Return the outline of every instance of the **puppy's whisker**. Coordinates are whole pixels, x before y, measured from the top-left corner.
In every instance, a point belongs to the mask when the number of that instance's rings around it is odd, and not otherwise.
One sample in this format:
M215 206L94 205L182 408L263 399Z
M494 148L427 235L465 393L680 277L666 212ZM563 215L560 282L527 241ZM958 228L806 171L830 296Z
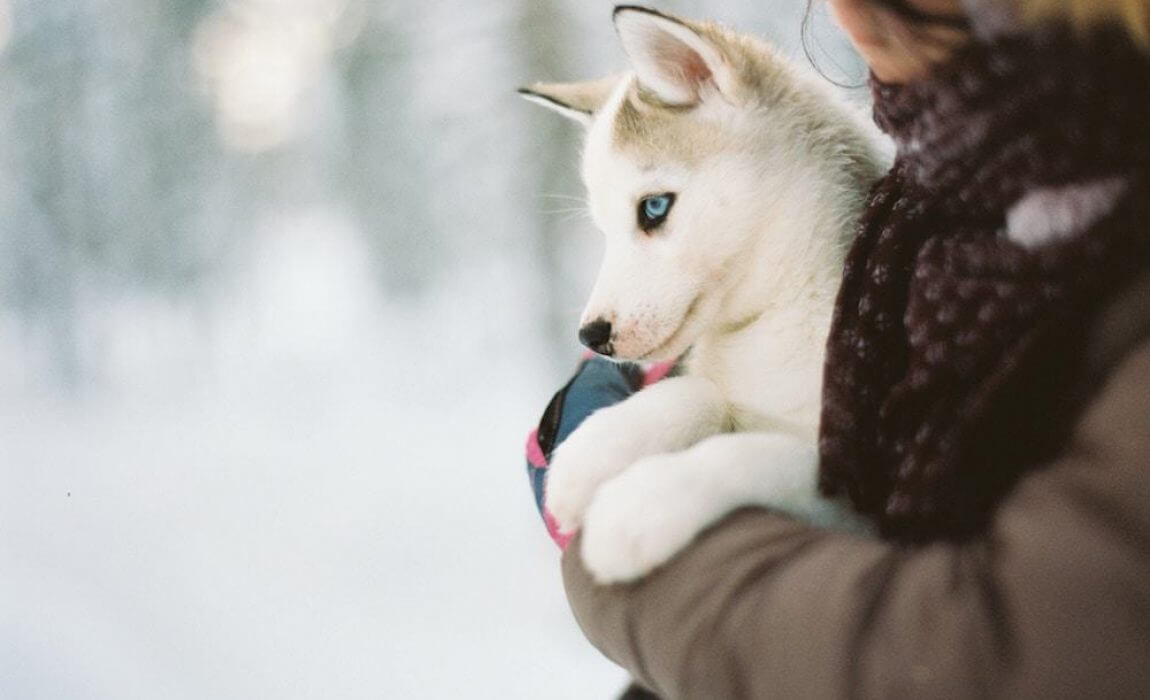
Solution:
M551 199L560 199L574 201L586 204L588 200L584 197L562 194L541 194L539 196Z

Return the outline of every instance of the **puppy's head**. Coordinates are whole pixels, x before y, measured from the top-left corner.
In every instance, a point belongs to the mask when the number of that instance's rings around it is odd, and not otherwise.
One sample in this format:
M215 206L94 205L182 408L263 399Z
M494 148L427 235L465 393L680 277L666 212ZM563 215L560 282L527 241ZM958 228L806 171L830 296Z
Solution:
M756 225L768 212L762 189L762 157L755 151L761 74L755 71L745 42L723 29L625 5L615 10L615 24L632 72L584 83L538 84L520 91L524 96L583 124L588 129L582 167L592 218L607 240L604 261L580 323L580 339L595 351L623 359L656 360L676 358L688 349L707 329L717 323L724 295L739 281L740 257L748 255Z

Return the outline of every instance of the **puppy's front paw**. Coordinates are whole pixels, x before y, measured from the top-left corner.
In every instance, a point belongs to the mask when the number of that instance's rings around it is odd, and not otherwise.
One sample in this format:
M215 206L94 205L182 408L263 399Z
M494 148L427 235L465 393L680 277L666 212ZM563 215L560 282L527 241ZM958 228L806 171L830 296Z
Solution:
M598 485L594 472L585 466L589 463L574 458L566 459L561 453L557 453L547 471L545 486L545 506L558 525L561 532L568 534L573 533L582 524L584 514Z
M556 449L547 472L545 491L545 506L564 533L572 533L580 527L589 504L600 485L627 466L626 446L619 432L593 415L569 436L567 440Z
M602 584L636 581L669 560L692 541L698 533L714 522L725 509L710 496L707 489L700 489L685 477L683 466L688 454L650 456L638 462L621 475L603 485L595 495L585 519L581 553L585 564L596 581Z

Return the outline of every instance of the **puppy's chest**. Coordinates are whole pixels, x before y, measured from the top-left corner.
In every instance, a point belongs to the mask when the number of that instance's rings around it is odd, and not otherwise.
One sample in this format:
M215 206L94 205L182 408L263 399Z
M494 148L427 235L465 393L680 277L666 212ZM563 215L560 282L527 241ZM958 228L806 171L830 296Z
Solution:
M758 328L746 333L714 339L704 339L692 352L687 369L688 373L706 377L717 386L729 405L732 428L737 431L779 430L812 437L817 430L820 408L821 382L824 353L823 343L815 341L811 334L802 332L786 333L770 333Z

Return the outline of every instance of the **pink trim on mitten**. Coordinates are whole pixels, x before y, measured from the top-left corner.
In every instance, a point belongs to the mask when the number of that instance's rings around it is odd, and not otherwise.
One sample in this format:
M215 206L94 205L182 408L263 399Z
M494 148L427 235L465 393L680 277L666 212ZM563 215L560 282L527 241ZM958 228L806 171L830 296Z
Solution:
M561 550L565 550L570 541L575 533L562 533L557 522L545 506L544 509L544 518L548 533Z
M645 372L643 383L643 387L646 387L661 380L667 376L667 375L675 365L675 361L668 361L651 365Z
M549 465L538 440L538 428L534 428L528 436L526 447L526 458L531 466L537 468L545 468Z

